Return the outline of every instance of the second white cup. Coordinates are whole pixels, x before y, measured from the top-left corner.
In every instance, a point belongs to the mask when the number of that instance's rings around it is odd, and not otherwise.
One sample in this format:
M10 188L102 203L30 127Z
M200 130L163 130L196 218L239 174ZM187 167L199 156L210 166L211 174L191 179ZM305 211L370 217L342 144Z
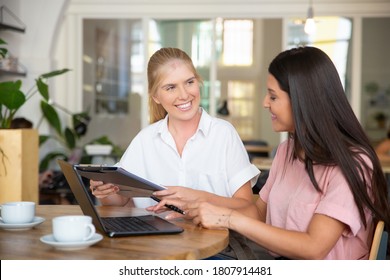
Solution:
M35 204L34 202L26 201L21 201L17 202L9 202L5 203L0 206L1 210L1 214L2 220L4 223L11 224L23 224L30 223L34 220L35 214Z
M92 238L97 231L92 223L92 219L90 216L80 215L74 215L72 216L63 216L55 217L52 221L52 226L54 239L59 242L79 242L86 241Z

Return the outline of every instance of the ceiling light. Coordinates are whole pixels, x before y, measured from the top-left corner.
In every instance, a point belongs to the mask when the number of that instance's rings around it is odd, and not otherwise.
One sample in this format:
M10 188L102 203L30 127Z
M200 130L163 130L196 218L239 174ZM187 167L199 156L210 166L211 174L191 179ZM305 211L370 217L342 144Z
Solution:
M310 2L307 14L307 18L305 22L304 30L308 35L312 35L315 34L316 30L316 25L314 19L314 11L312 5L312 1L310 1Z

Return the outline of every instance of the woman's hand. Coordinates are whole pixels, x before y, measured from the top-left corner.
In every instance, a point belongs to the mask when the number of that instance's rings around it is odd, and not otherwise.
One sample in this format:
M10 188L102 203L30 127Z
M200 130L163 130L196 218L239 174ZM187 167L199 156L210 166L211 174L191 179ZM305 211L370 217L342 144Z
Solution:
M185 212L183 208L186 204L187 203L183 200L174 199L170 199L162 198L159 203L153 206L147 207L146 209L147 211L151 211L157 213L162 213L168 211L172 211L172 213L170 213L165 217L166 219L187 218L187 216L186 215L175 211L165 206L168 205L172 205L177 207Z
M119 189L120 190L118 186L110 183L104 184L103 182L90 180L90 189L93 195L100 200L100 202L104 205L128 206L133 206L132 201L129 197L125 197L119 194L118 195Z
M206 192L185 187L179 186L168 186L167 185L166 190L157 191L152 194L162 199L169 199L188 200L197 200L205 198Z
M171 204L183 210L185 210L181 208L187 203L185 202L196 200L201 201L206 199L206 192L180 186L168 186L166 190L157 191L152 194L162 200L157 205L150 207L146 208L146 210L155 212L156 213L161 213L167 211L173 211L165 206ZM187 218L187 216L176 212L172 212L165 217L167 219L183 218Z
M156 205L146 209L158 213L169 210L165 205L173 205L179 208L185 212L184 217L182 214L175 212L169 214L164 218L169 219L182 218L191 219L194 224L208 228L212 229L229 228L230 226L230 217L234 209L216 206L212 204L199 200L187 200L167 199L163 199Z
M119 187L110 183L106 184L100 181L96 181L90 180L90 189L93 195L99 199L102 199L107 198L107 197L118 193L119 189Z
M186 214L188 218L192 219L193 223L206 228L213 229L230 228L230 219L232 214L234 210L229 208L216 206L212 204L205 202L194 201L188 203L184 206L186 210Z

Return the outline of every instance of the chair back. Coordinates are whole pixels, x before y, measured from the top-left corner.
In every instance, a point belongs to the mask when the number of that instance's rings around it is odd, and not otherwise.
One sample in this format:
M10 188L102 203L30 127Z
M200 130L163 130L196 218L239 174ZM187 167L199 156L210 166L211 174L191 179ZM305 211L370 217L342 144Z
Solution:
M372 243L370 251L369 260L386 260L387 252L388 234L384 229L384 223L383 221L379 221L376 226Z
M242 141L244 145L258 146L263 147L267 147L269 143L263 140L244 140ZM251 161L254 157L269 157L269 152L267 151L263 151L265 152L248 152L248 155Z

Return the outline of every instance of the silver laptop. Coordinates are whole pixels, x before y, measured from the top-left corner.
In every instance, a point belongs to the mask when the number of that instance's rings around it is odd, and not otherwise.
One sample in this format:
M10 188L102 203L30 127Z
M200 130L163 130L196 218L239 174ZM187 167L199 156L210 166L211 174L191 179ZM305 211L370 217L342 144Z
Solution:
M58 163L72 191L84 214L92 217L93 223L98 230L110 237L140 235L165 234L183 233L183 228L177 226L167 221L160 217L153 215L119 217L101 217L96 209L90 193L89 192L89 187L84 185L83 179L76 171L75 166L63 160L57 160Z

